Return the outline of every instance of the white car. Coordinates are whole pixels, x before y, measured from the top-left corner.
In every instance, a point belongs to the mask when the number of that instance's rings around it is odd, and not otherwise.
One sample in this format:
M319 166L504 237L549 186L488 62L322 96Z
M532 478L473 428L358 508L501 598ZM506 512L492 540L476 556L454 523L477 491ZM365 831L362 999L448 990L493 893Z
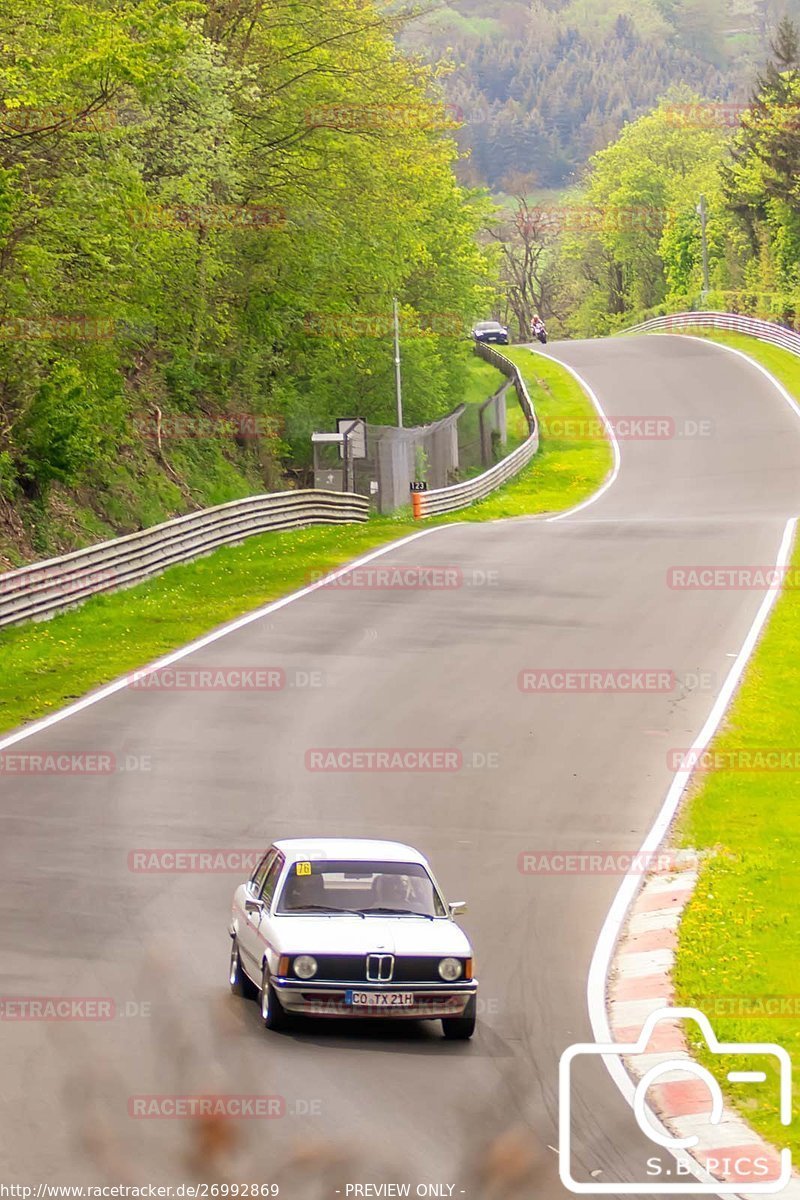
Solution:
M230 928L232 942L229 979L233 992L240 995L255 990L260 996L262 1018L268 1029L283 1029L293 1015L349 1018L370 1016L413 1019L441 1019L445 1038L467 1039L475 1030L478 985L473 975L473 956L469 940L453 919L466 908L462 902L447 905L424 857L412 848L395 842L322 838L281 840L271 846L247 883L236 888Z

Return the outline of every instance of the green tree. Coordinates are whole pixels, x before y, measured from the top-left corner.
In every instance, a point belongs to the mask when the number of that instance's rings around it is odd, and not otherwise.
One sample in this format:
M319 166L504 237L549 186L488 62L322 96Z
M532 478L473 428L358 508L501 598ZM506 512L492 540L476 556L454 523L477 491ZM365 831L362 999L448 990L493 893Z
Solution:
M456 183L456 124L442 103L442 73L396 51L401 19L370 0L233 0L223 5L204 0L46 0L33 12L26 0L9 0L0 13L0 455L26 487L64 491L81 479L94 486L96 504L122 527L153 518L152 494L169 510L279 486L283 466L298 479L309 459L309 433L348 411L387 421L394 410L390 337L379 328L398 296L407 333L408 419L426 421L457 405L464 386L463 332L493 294L494 265L479 236L490 207L483 195ZM205 436L157 444L140 432L179 414L206 420ZM236 413L258 417L259 438L236 437Z
M617 141L592 159L587 184L573 223L580 230L565 240L564 254L583 283L575 327L582 332L613 327L624 314L660 305L668 296L701 287L700 227L696 207L701 193L713 200L710 227L712 270L724 248L722 205L715 202L719 192L719 168L725 152L727 132L701 120L705 109L698 97L677 90L666 97L655 111L627 126Z

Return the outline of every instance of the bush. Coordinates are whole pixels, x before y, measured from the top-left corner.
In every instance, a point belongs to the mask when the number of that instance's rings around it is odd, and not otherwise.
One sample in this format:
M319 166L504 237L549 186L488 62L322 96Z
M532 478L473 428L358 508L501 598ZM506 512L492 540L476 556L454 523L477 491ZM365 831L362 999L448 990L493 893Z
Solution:
M11 455L7 450L0 453L0 498L11 500L15 499L18 492L17 475L13 460Z
M62 361L53 368L48 379L39 386L30 405L15 430L19 450L20 476L42 495L54 480L72 486L80 482L99 454L101 439L100 425L101 415L96 410L79 367Z

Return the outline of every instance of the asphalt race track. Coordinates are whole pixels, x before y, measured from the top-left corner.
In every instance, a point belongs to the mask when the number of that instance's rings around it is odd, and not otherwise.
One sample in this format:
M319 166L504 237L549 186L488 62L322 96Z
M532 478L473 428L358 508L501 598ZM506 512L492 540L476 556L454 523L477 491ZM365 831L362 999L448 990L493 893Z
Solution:
M457 568L461 587L401 589L339 586L319 590L191 655L182 666L283 668L288 686L275 692L124 690L15 746L14 751L110 752L128 769L101 776L5 776L0 785L0 932L4 996L110 997L117 1005L114 1020L87 1022L0 1021L0 1161L3 1176L20 1183L163 1182L219 1173L244 1183L282 1179L281 1196L332 1196L348 1182L456 1183L455 1195L512 1195L516 1169L529 1196L566 1196L557 1178L557 1062L568 1043L591 1040L585 988L591 953L621 878L610 874L523 874L517 866L522 852L637 850L671 783L668 752L692 745L764 596L757 590L682 590L667 585L670 568L691 565L772 565L788 518L800 512L800 433L794 413L758 371L715 346L673 336L557 344L548 352L575 367L593 386L609 416L673 418L668 437L623 440L620 477L598 501L569 518L451 526L392 551L377 564ZM129 870L129 855L138 848L262 848L276 837L306 834L385 837L407 841L428 854L450 899L467 899L481 985L481 1020L473 1043L444 1043L438 1025L314 1024L284 1035L265 1033L255 1004L229 996L227 983L229 902L238 876L224 873L145 873ZM648 1151L609 1075L598 1065L575 1096L576 1174L585 1179L632 1181ZM134 1120L127 1113L133 1094L279 1094L286 1114L275 1121L236 1121L234 1134L175 1120ZM307 751L328 748L455 748L464 756L461 770L442 773L336 773L307 770ZM680 683L669 691L530 694L519 690L520 671L562 668L673 671ZM485 1145L513 1129L499 1168L481 1160ZM509 1171L505 1192L485 1176ZM302 1162L285 1167L302 1144Z

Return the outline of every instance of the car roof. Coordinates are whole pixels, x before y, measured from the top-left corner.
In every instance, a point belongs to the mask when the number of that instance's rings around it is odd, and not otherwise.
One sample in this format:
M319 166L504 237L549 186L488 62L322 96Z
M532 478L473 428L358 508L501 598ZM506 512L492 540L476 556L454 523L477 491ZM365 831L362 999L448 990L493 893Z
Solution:
M335 860L411 862L427 865L426 859L420 852L409 846L398 842L366 839L323 838L305 838L283 839L273 843L288 860Z

